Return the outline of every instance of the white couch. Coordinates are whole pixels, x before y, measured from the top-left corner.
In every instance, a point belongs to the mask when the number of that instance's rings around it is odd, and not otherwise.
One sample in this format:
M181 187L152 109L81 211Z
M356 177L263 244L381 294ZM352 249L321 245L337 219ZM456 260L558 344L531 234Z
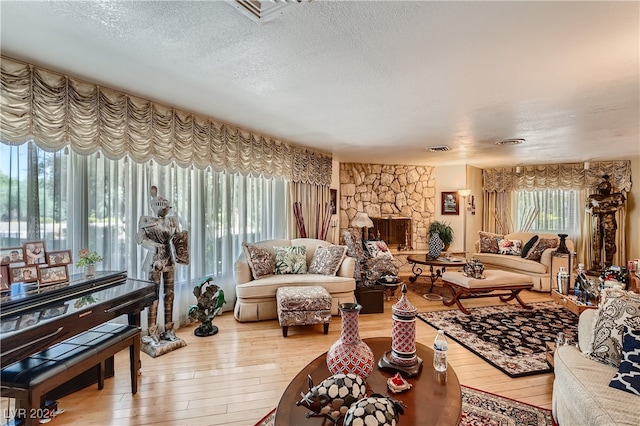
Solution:
M234 316L237 321L244 322L277 319L277 313L276 292L279 287L288 286L312 286L319 285L325 288L330 294L332 298L332 315L339 315L338 304L355 302L355 282L354 275L355 259L345 256L335 276L312 274L286 274L272 275L254 280L248 263L244 253L239 256L235 264L236 300L234 310ZM269 240L253 243L266 247L273 254L275 246L306 246L307 267L309 266L317 247L330 245L328 241L306 238L289 240Z
M510 255L487 253L480 253L480 241L478 240L475 245L476 253L473 254L473 258L480 260L486 269L499 269L531 276L533 283L532 290L544 292L550 292L551 288L551 254L557 248L547 249L542 253L540 261L529 260L516 255ZM541 238L554 238L559 240L558 234L550 234L527 232L519 232L504 235L504 239L515 240L521 240L523 247L533 236L537 235ZM554 271L558 270L558 265L562 265L567 266L567 256L563 258L558 258L554 260ZM566 238L566 245L572 253L574 250L574 244L572 240Z
M553 386L552 403L552 410L554 418L560 426L591 426L636 425L640 424L640 397L608 386L617 369L599 362L587 358L581 353L587 351L593 337L592 326L597 310L590 309L584 311L580 316L579 320L578 337L580 349L572 345L557 348L554 357L554 368L555 378Z

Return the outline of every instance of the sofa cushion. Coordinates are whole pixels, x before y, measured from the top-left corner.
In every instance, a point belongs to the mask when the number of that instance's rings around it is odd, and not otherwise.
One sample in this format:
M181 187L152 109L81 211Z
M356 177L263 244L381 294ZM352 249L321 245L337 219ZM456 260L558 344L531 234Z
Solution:
M497 234L483 231L479 231L479 248L481 253L491 253L495 254L499 253L499 247L498 243L504 236L500 234Z
M620 365L621 357L622 339L624 327L628 327L632 329L640 329L640 295L615 288L607 288L601 291L601 299L592 328L593 338L587 356L591 359L616 367Z
M267 249L267 246L256 244L243 243L243 249L254 279L259 279L268 276L275 274L275 262L273 253Z
M389 250L387 244L383 241L379 241L375 240L373 241L366 241L365 244L367 250L370 256L374 258L386 258L391 259L394 257Z
M495 267L503 269L508 269L518 273L539 274L545 274L547 271L547 266L539 262L521 258L518 256L510 256L497 254L483 253L475 253L473 257L478 260L479 260L484 264L485 268Z
M513 255L520 256L521 251L522 247L522 241L520 240L500 239L498 242L499 254L506 255Z
M521 252L521 257L525 259L531 249L536 243L538 241L539 237L538 235L535 235L529 239L523 246Z
M525 259L536 261L540 261L542 254L546 249L553 248L557 247L559 240L558 238L544 238L540 237L531 249L527 255Z
M636 395L640 395L640 329L636 330L631 330L625 326L621 362L618 371L614 376L609 385L613 387Z
M306 247L302 246L274 246L275 258L275 270L276 274L303 274L307 273Z
M347 246L329 245L331 246L318 246L315 251L314 255L308 270L310 274L332 275L336 274L346 254Z
M296 274L274 275L266 277L236 286L236 297L244 299L255 299L272 298L275 306L275 298L278 287L295 286L323 286L330 294L348 292L355 290L355 282L353 277L346 277L311 274L307 274Z

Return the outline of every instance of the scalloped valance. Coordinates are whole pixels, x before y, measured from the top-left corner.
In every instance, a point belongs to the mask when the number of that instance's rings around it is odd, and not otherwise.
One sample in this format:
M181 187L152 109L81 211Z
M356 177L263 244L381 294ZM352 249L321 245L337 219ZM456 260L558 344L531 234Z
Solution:
M32 140L45 150L58 150L68 146L80 154L90 154L100 150L107 158L118 159L127 156L138 163L153 160L164 166L173 162L183 167L195 166L202 169L211 166L214 170L285 178L290 181L328 186L331 181L332 157L305 149L196 115L110 89L68 77L48 70L3 57L1 62L0 137L5 143L20 144Z
M613 161L591 162L589 169L585 169L583 163L577 163L542 165L521 166L521 173L516 173L515 167L483 170L483 189L487 192L506 192L514 190L551 188L568 189L576 189L595 188L601 181L602 176L606 174L611 176L611 182L614 191L620 191L629 192L631 188L631 164L629 160Z

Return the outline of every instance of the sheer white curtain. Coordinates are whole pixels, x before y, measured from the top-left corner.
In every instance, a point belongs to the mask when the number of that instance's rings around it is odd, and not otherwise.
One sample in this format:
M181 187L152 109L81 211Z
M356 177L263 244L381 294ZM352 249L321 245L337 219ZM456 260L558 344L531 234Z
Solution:
M127 271L130 277L147 278L140 268L147 251L135 243L139 217L153 214L149 207L149 190L152 185L157 186L159 194L170 201L182 227L190 232L190 264L176 266L174 322L186 323L188 306L194 303L193 288L204 275L214 275L216 284L224 290L227 303L224 310L232 310L235 299L233 265L242 249L242 243L274 238L285 238L287 218L286 208L287 186L284 180L173 166L161 166L153 162L139 164L125 159L111 160L97 154L86 156L61 151L47 152L29 144L14 146L0 143L0 208L7 213L0 217L0 247L18 246L32 235L28 231L40 222L38 238L45 240L47 249L71 249L75 258L80 248L87 247L102 254L104 259L98 269ZM28 216L26 204L29 197L40 206L39 217ZM37 170L27 166L28 149L35 150L38 165ZM36 180L39 190L34 193L26 193L27 182ZM158 322L165 323L160 308ZM69 273L80 272L71 264Z

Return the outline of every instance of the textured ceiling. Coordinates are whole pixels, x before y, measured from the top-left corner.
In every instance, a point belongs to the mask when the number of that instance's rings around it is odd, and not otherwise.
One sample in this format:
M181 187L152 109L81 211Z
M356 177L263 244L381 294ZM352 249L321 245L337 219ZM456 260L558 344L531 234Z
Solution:
M481 167L640 157L640 2L506 2L314 1L291 5L272 21L257 24L238 11L231 2L215 1L112 2L108 1L60 2L2 1L0 5L2 54L258 132L332 154L338 161L399 164L469 164ZM524 145L497 147L494 142L506 138L526 138ZM429 153L425 147L448 144L449 153Z

